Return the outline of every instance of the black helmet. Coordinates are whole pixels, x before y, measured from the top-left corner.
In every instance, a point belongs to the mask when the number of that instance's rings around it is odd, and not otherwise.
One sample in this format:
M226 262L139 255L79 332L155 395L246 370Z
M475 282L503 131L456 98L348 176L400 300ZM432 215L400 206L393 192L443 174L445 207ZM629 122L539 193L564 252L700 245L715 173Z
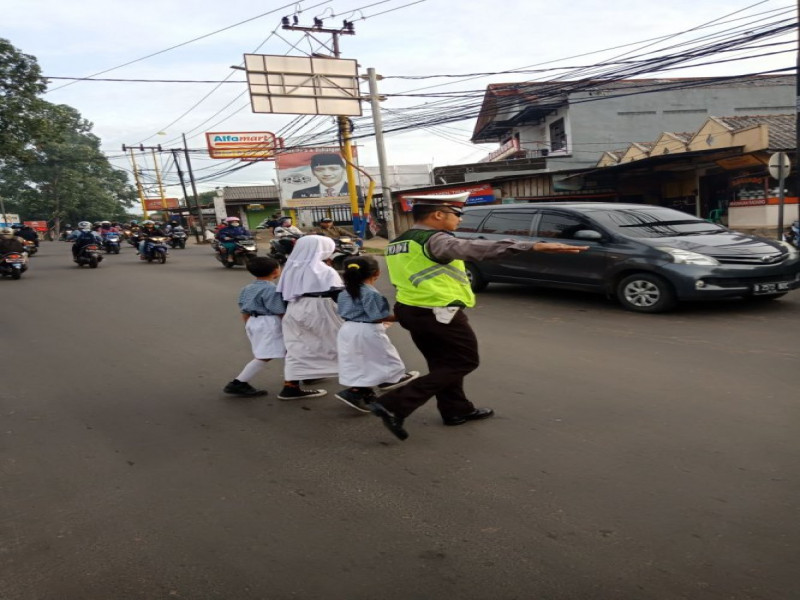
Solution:
M320 220L321 223L326 222L333 222L333 219L329 217L325 217Z

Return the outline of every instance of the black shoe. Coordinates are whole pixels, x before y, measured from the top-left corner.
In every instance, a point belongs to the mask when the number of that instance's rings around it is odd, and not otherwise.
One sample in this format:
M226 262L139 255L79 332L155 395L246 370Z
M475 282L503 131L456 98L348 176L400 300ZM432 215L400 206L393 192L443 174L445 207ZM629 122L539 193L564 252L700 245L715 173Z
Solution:
M235 379L226 385L223 390L226 393L239 396L253 397L258 396L262 396L267 394L267 390L259 390L251 386L249 383L240 381Z
M417 371L408 371L399 381L392 383L382 383L377 386L378 390L382 392L388 391L405 385L410 382L419 377L420 373Z
M479 408L466 415L454 417L443 418L444 425L451 426L461 425L469 421L482 420L490 417L494 415L494 411L489 408Z
M369 404L370 410L377 416L381 418L385 427L395 435L399 440L405 440L410 436L403 427L404 419L397 417L378 402L373 402Z
M367 405L367 398L371 401L374 395L370 395L363 392L349 388L340 391L335 394L335 397L349 406L364 413L370 413L370 409Z
M278 399L287 400L321 397L326 395L327 391L323 389L308 390L304 390L297 386L285 386L278 395Z

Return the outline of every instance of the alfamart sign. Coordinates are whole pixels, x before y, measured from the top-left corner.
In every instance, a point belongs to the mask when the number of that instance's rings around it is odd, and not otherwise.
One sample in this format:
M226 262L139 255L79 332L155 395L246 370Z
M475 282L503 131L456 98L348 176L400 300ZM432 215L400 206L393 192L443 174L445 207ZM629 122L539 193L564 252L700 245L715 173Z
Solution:
M276 150L282 147L282 138L277 138L272 132L207 132L206 137L209 156L216 159L233 159L237 158L253 160L257 159L266 160L273 158Z

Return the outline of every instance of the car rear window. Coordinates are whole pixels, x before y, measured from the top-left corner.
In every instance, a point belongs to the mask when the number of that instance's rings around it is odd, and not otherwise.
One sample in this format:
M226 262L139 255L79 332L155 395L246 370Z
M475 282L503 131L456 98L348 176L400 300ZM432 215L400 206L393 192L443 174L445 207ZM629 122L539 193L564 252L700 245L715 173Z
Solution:
M481 228L481 233L514 236L530 236L531 224L534 212L512 211L493 211Z
M703 233L713 233L725 231L724 227L710 223L686 213L662 207L654 207L640 208L630 209L600 210L591 212L591 217L602 225L630 237L643 238L653 238L692 235Z

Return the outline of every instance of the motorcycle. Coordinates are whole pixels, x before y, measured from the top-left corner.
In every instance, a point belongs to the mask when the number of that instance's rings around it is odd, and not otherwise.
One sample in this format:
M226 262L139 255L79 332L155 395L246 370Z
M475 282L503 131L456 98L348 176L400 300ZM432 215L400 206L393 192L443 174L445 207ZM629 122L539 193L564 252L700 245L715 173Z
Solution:
M245 266L248 260L256 256L257 248L257 244L253 238L245 236L238 236L234 241L235 247L232 253L223 253L221 249L221 243L217 240L212 241L212 246L215 251L215 258L227 268L231 268L236 265ZM232 256L233 260L229 260Z
M347 258L360 255L361 251L360 247L355 242L353 238L348 236L344 236L339 238L334 239L336 246L335 250L331 258L331 266L338 271L343 271L343 263Z
M800 220L795 220L790 226L787 231L785 238L787 242L793 245L798 248L800 248Z
M273 238L270 242L270 249L268 253L268 256L278 261L282 266L286 262L293 249L296 242L302 236L294 234L289 234L278 238Z
M73 231L74 230L70 228L63 231L62 231L59 237L60 242L61 241L68 241L69 234L70 235Z
M103 235L103 246L106 252L106 253L119 254L120 252L121 241L120 240L120 234L116 232L110 232Z
M141 260L145 260L149 263L155 261L161 264L166 263L168 251L166 243L168 238L161 236L153 236L146 238L143 251L140 257Z
M14 252L10 252L0 256L0 277L10 276L14 280L20 279L22 273L27 270L27 260L24 253Z
M101 246L96 243L91 243L81 247L76 258L76 261L79 267L87 265L91 268L97 268L99 264L103 259L103 255L101 253Z
M173 229L169 235L169 242L170 246L174 249L178 248L185 249L187 241L187 233L182 229Z
M38 252L38 248L34 241L22 239L22 242L24 246L24 250L28 255L29 257L32 256Z

